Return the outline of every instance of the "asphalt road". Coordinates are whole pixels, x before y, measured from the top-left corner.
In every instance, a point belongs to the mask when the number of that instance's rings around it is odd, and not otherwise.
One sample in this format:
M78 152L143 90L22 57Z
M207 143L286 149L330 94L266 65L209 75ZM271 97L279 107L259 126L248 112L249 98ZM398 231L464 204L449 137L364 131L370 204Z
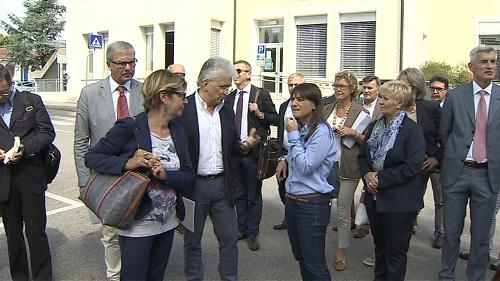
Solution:
M55 142L62 152L63 156L60 171L53 184L49 186L46 196L48 219L47 230L51 247L55 280L105 280L105 267L103 257L103 248L100 242L101 232L100 226L91 224L88 217L88 211L78 200L77 183L73 157L74 112L58 110L49 110L56 129L57 137ZM255 253L249 250L244 240L239 242L239 280L301 280L298 265L292 256L286 231L277 231L272 229L272 225L283 219L283 207L279 199L275 179L264 180L263 189L264 206L260 234L261 249ZM407 280L436 280L440 262L440 251L431 247L431 238L433 234L433 208L432 189L428 188L425 197L426 206L420 214L417 232L412 238L408 258ZM326 253L333 280L372 280L372 268L364 266L360 261L373 253L372 237L368 236L362 239L351 239L351 245L348 251L347 269L341 273L334 270L336 234L328 227ZM218 250L210 220L207 220L203 242L203 252L205 275L205 280L218 280L217 268ZM182 237L176 234L166 273L165 280L184 280L183 265ZM8 264L6 239L2 224L0 225L0 280L11 280ZM459 260L457 264L457 280L465 279L465 261ZM467 248L470 240L468 222L462 237L462 248ZM333 202L331 225L336 225L335 200ZM498 234L494 240L495 249L500 250L500 241ZM493 276L493 271L488 271L488 280ZM355 197L359 197L359 189Z

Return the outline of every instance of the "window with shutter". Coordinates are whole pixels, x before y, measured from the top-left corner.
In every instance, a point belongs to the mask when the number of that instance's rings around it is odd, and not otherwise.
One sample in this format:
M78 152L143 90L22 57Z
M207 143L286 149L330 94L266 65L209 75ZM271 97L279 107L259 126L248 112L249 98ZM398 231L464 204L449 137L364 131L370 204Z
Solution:
M325 78L326 74L327 32L327 24L309 24L307 25L297 25L297 43L296 66L296 71L307 77L312 77Z
M220 30L215 28L211 28L211 36L210 55L211 57L218 56L219 56L220 46Z
M497 64L495 80L500 80L500 63L498 63L498 58L500 58L500 35L479 35L480 43L481 44L494 47L497 53Z
M374 74L375 58L376 21L364 21L362 22L349 22L341 23L341 69L353 71L358 77L363 77Z

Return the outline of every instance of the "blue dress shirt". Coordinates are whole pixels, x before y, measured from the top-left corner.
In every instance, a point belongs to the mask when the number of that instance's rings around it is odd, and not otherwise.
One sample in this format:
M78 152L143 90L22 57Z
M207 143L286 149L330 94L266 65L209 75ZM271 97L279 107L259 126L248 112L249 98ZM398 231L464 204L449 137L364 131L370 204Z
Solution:
M332 191L333 187L327 182L327 178L330 173L336 158L336 148L334 136L332 129L326 123L319 123L314 133L305 142L304 139L308 131L307 125L295 131L288 132L289 149L286 158L288 165L288 175L285 186L287 193L295 195L304 195L316 193L326 194Z
M10 123L12 112L14 100L16 92L14 85L13 87L12 85L11 90L12 93L8 100L4 103L0 103L0 115L2 118L7 127L10 127Z

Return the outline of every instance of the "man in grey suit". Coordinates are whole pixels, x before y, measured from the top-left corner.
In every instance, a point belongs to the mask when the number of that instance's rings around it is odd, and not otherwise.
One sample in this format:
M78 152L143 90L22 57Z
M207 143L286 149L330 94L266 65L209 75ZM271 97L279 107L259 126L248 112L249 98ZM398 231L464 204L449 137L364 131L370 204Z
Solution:
M444 205L444 239L439 276L440 280L455 280L455 268L460 246L460 239L463 229L467 203L470 201L471 239L470 255L466 271L466 280L485 280L485 276L488 265L489 232L498 192L498 182L500 182L500 148L496 143L500 137L500 87L492 82L495 76L497 55L495 49L481 45L472 49L468 66L473 75L473 81L449 92L444 105L441 122L441 136L443 145L445 149L441 170L441 180Z
M84 158L90 146L96 144L108 131L114 124L116 120L129 116L134 116L143 111L143 98L141 94L141 83L132 78L135 72L135 66L137 62L133 45L123 41L116 41L109 45L106 52L107 64L111 74L107 78L83 88L78 101L74 137L74 156L78 179L78 185L80 189L86 185L91 171L84 165ZM103 225L103 236L101 240L104 246L105 252L106 273L109 280L119 280L121 264L120 259L120 249L116 229ZM97 221L94 215L93 221Z

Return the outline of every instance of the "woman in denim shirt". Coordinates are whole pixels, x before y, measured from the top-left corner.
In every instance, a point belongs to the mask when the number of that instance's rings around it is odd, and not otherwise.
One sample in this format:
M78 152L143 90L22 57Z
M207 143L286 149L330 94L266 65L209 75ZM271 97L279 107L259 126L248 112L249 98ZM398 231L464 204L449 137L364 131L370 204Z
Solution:
M279 181L286 180L286 203L285 214L289 239L295 259L299 261L302 280L331 280L330 273L327 266L325 256L325 238L327 225L329 224L331 207L330 197L333 187L327 183L327 177L331 170L335 159L336 150L333 132L323 118L323 102L320 89L314 84L306 83L295 87L291 93L291 106L294 118L287 119L285 127L288 133L289 150L285 160L279 162L277 169L277 176Z

